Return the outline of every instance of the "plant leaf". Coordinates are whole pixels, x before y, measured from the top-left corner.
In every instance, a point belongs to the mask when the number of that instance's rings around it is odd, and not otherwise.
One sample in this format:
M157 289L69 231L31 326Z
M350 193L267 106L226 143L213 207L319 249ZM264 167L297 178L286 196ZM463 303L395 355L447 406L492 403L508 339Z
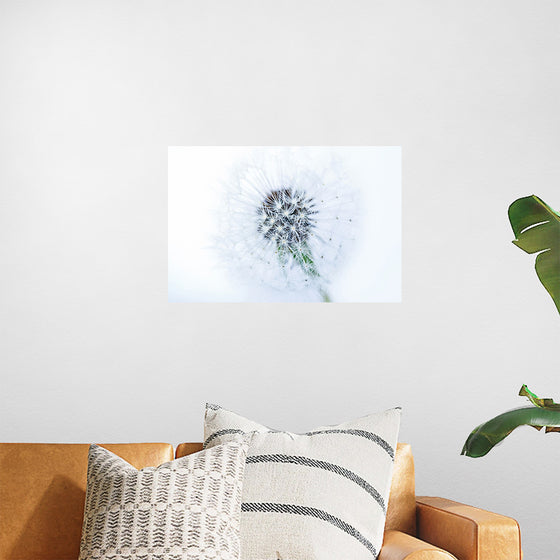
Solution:
M545 426L547 432L560 430L560 410L530 406L511 410L499 415L474 429L465 442L461 454L475 458L484 456L497 444L507 437L513 430L522 425L528 425L540 430Z
M523 384L518 395L527 397L531 402L534 405L541 408L552 410L560 410L560 404L554 402L553 398L540 398L535 394L531 392L525 384Z
M539 279L552 298L560 314L560 215L537 196L533 195L518 199L511 204L508 210L510 223L516 238L513 243L529 254L539 252L536 258L535 267Z
M290 249L291 254L298 264L307 275L314 278L319 278L320 276L316 266L310 249L307 243L303 243L298 251Z

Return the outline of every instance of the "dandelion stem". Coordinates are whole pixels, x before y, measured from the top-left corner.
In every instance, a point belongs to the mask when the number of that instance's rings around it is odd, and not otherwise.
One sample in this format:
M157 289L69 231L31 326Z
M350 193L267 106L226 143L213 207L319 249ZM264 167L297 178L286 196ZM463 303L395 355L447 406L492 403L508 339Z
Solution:
M332 301L329 294L328 293L324 288L319 288L319 294L321 295L323 303L324 302L332 302Z

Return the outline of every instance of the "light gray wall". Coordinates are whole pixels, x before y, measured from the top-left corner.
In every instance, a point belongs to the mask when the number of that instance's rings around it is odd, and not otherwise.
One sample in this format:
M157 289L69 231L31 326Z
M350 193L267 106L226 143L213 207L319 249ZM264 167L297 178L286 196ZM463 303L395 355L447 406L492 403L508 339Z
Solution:
M212 400L268 424L298 431L396 405L405 407L401 440L411 442L415 451L418 493L447 496L513 516L520 521L528 560L557 558L560 438L526 429L514 434L488 457L476 461L458 456L464 439L476 424L523 401L514 395L524 381L543 395L560 397L559 360L560 318L532 270L533 259L514 247L505 210L516 197L534 193L560 208L559 2L525 1L222 0L209 2L67 1L11 1L0 2L0 181L1 343L0 441L200 441L203 403ZM402 145L403 153L403 304L352 305L223 305L167 304L167 146L188 144Z

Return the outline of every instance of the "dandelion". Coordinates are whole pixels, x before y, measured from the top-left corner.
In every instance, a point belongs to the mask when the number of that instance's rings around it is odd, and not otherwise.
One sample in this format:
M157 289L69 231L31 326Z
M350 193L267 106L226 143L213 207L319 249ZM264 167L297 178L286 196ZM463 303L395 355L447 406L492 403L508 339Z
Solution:
M305 149L264 149L256 152L251 160L237 164L224 188L225 194L220 238L218 245L223 261L238 273L274 288L293 292L310 288L317 291L323 301L331 301L328 291L330 282L340 262L342 256L353 240L356 209L352 192L339 164L335 160L322 161Z

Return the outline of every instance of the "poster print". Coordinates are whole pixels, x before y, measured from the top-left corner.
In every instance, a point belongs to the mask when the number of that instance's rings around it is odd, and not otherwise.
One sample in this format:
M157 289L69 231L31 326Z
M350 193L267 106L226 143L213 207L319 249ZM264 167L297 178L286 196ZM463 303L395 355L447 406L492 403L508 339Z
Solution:
M170 302L399 302L401 297L401 147L358 146L316 147L174 146L168 150L168 294Z

